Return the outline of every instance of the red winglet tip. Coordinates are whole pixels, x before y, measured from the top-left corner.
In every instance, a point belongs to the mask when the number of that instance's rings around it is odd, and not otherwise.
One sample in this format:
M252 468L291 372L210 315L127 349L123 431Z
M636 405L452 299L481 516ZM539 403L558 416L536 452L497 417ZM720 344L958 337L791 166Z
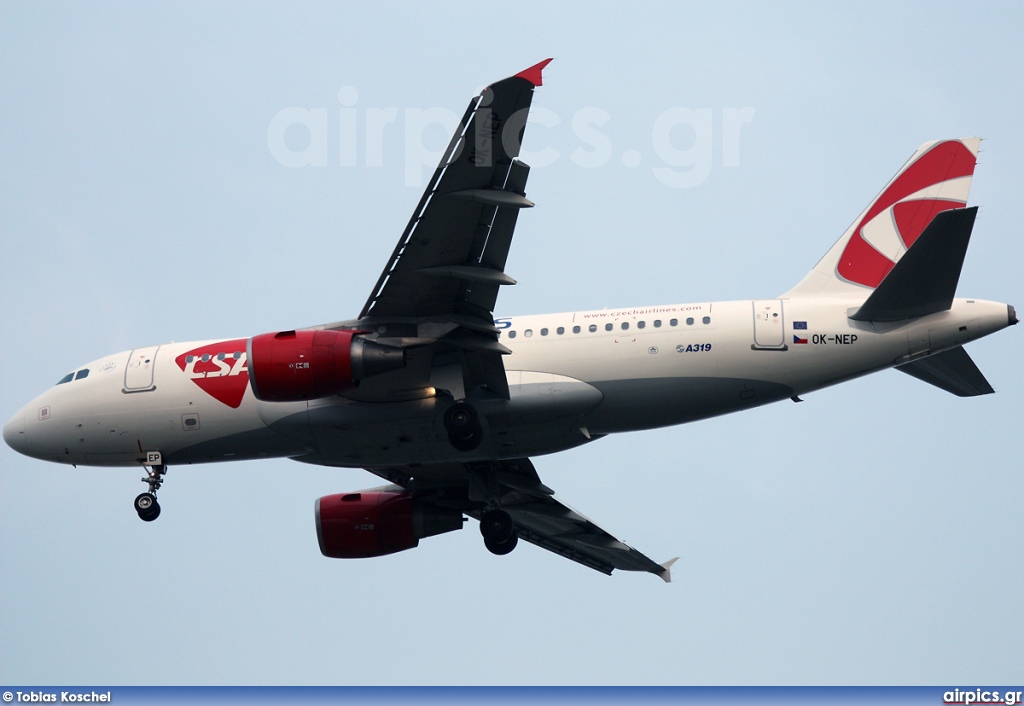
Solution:
M528 81L536 87L542 85L542 70L554 59L548 58L516 74L515 77L522 78Z

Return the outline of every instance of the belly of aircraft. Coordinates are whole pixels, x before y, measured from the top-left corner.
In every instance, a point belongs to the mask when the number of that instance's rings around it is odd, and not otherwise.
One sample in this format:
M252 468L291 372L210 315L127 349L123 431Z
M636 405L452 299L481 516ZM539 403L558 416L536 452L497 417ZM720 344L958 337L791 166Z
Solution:
M676 378L610 381L587 383L557 375L509 372L511 400L483 397L472 399L487 428L483 445L471 452L456 451L449 442L442 423L443 410L453 401L443 397L387 403L357 401L339 397L312 401L302 409L269 422L272 430L308 445L309 452L296 459L306 462L347 467L370 467L520 458L547 454L578 446L609 433L661 427L705 418L790 397L794 391L789 386L763 381L726 378Z
M603 395L603 403L579 422L592 434L604 434L656 428L699 420L792 397L795 393L790 386L764 380L717 377L678 377L623 380L610 380L592 383Z

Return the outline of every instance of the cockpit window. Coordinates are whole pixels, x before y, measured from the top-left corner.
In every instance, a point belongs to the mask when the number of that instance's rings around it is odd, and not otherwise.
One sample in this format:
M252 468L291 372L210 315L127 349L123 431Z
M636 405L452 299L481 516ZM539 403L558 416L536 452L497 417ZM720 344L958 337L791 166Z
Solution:
M74 380L79 380L85 378L89 375L89 369L82 369L78 371L69 373L61 379L55 384L59 385L70 382Z

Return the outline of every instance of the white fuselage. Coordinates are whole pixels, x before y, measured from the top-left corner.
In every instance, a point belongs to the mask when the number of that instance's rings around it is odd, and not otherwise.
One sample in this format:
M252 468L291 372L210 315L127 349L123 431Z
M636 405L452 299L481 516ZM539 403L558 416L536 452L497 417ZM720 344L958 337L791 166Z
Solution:
M399 399L373 395L374 384L392 390L385 373L380 381L365 380L357 394L336 395L307 402L263 402L255 398L249 385L243 339L166 344L103 357L75 371L79 378L57 384L20 410L4 428L5 440L18 451L44 460L96 466L140 465L147 451L160 451L167 465L288 456L313 464L377 468L395 464L518 458L564 450L605 434L678 424L785 399L966 343L1008 326L1007 305L979 300L956 299L951 310L913 320L881 325L851 321L847 316L861 301L809 298L722 302L582 312L496 319L501 343L513 352L504 357L511 400L483 395L473 400L489 430L484 443L472 452L455 451L449 443L439 413L451 398L428 388ZM185 358L185 353L204 347L214 353L208 365Z

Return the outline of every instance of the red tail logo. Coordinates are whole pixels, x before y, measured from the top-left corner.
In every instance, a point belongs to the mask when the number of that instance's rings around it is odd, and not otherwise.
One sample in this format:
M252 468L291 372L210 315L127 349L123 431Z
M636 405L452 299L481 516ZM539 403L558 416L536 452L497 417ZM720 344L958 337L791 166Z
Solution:
M946 141L935 145L915 161L886 188L857 224L837 265L837 273L847 280L873 288L878 286L894 265L895 261L875 248L865 238L865 228L894 229L903 247L910 248L937 213L951 209L964 207L967 202L918 193L954 179L973 175L976 160L974 155L961 141Z
M247 338L214 343L191 350L178 356L175 361L179 368L205 392L227 406L235 409L240 406L249 382L246 350Z

